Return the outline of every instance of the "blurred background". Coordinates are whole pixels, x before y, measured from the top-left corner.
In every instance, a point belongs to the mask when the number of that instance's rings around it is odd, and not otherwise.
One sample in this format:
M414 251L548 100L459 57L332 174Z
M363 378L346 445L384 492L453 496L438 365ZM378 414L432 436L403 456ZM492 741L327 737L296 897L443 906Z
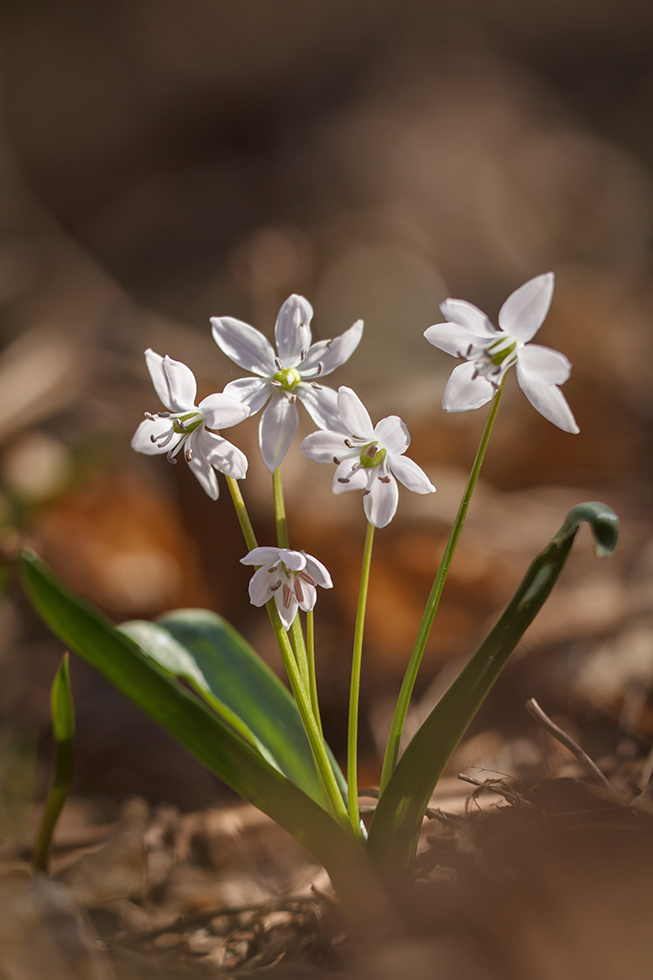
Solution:
M420 676L414 724L458 670L571 506L585 499L603 499L623 518L622 542L609 564L595 561L584 532L556 591L528 635L453 763L500 769L560 767L522 706L530 695L561 719L605 767L648 753L653 736L653 522L650 514L653 338L653 8L636 0L495 0L243 0L24 0L0 2L2 45L0 163L0 518L6 551L27 540L51 563L58 575L118 622L182 606L205 605L230 618L276 669L279 665L265 615L247 602L248 570L236 563L245 551L226 490L214 505L185 466L136 456L128 445L143 412L159 410L142 355L148 346L190 364L203 397L242 373L216 348L209 330L210 315L236 315L271 335L278 306L292 292L304 293L315 306L314 338L329 338L364 317L366 333L356 354L331 380L356 387L375 419L398 412L411 428L413 458L425 468L439 491L426 499L403 493L395 522L377 536L369 606L362 697L362 781L377 779L379 750L424 603L485 421L486 410L446 417L439 404L453 361L422 338L448 294L471 300L494 317L507 294L535 274L556 273L554 304L537 340L565 353L575 366L565 391L582 431L576 438L559 431L535 413L511 379ZM321 558L337 586L318 603L319 678L327 731L336 752L343 755L350 648L364 528L360 494L332 497L330 469L306 462L295 443L283 467L292 544ZM77 793L115 802L134 792L190 810L214 802L227 792L82 663L72 670L80 730ZM4 833L20 833L26 809L47 783L48 689L62 650L12 590L0 606L0 746ZM228 433L251 459L244 491L261 542L272 541L271 480L257 453L257 418Z

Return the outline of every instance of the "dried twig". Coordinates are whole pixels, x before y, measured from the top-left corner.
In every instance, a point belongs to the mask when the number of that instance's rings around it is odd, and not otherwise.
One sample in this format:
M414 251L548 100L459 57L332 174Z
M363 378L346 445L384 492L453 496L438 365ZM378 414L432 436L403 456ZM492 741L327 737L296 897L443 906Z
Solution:
M525 704L527 710L553 737L572 752L576 759L584 765L595 779L607 787L617 798L622 799L597 765L575 741L549 718L534 698L530 698Z

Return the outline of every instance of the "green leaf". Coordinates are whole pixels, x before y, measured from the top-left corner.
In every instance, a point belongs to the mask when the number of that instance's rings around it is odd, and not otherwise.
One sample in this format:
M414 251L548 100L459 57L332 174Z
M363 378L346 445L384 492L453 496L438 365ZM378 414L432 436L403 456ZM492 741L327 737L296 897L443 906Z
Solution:
M219 615L204 609L183 609L164 615L155 622L133 621L124 624L119 628L137 642L142 650L173 675L185 679L221 717L261 752L265 758L320 804L325 802L316 772L312 754L295 702L287 689L239 633ZM342 789L345 780L334 762Z
M265 760L260 753L230 728L193 694L141 650L134 641L114 628L108 620L57 580L49 568L32 553L24 552L19 560L22 584L34 607L53 632L71 649L96 668L119 690L133 701L202 763L246 799L270 816L301 842L326 868L344 899L351 917L362 926L380 914L379 903L375 898L378 885L361 849L347 828L340 827L326 811ZM364 895L372 896L365 904Z
M595 552L600 558L610 555L617 543L618 525L616 515L604 504L593 502L579 505L570 511L563 525L547 547L533 561L521 584L494 628L418 730L399 761L376 808L369 832L369 851L375 863L394 873L405 873L411 868L423 818L434 789L448 761L515 647L549 595L565 563L580 524L586 520L592 528Z
M51 708L54 742L54 770L52 782L45 805L32 857L33 869L48 874L50 855L55 828L72 786L74 771L74 747L73 743L75 726L73 701L69 673L69 654L65 653L52 685L51 692Z

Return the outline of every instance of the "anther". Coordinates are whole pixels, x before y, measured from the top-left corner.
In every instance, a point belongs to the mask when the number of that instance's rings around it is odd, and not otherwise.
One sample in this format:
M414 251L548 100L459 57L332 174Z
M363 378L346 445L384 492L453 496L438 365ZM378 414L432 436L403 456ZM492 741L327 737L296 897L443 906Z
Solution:
M336 465L340 465L340 461L341 462L336 456L333 457L333 461Z
M279 357L275 357L275 364L277 368L278 371L282 370L282 363Z
M157 413L157 418L161 418L166 419L171 417L171 413L169 412L161 412Z
M316 376L320 376L323 373L324 369L324 362L320 361L317 367Z
M167 453L167 458L169 462L176 465L177 461L177 460L173 455L173 450L171 450L171 451Z
M270 384L276 387L283 387L283 386L282 382L276 380L272 380Z
M176 419L177 426L180 428L182 432L186 432L186 426L184 422L179 418L180 419Z
M301 603L304 599L304 595L302 586L300 578L296 575L294 583L294 589L297 600Z
M300 355L300 362L302 362L306 359L307 353L306 349L302 349Z
M274 583L275 584L271 586L271 590L272 592L276 592L280 587L283 581L279 580L278 581Z
M366 490L363 490L363 496L366 496L370 494L372 492L368 489L364 489Z
M293 393L289 395L289 399L288 399L290 404L293 405L295 404L297 396Z
M338 478L337 482L341 483L342 484L347 484L350 482L349 478Z
M372 461L376 455L378 450L376 446L371 443L364 452L364 455Z
M292 598L292 592L289 586L284 582L283 589L283 603L285 608L289 608L291 604Z
M350 440L349 439L345 439L344 442L347 447L351 449L353 449L354 448Z
M391 482L391 478L389 476L385 476L383 477L379 477L379 481L383 483L388 484Z
M472 380L474 380L479 376L479 372L478 369L475 369L473 374L472 376Z
M190 463L192 459L192 450L190 447L186 447L185 451L184 452L185 458L188 463Z
M150 440L154 445L157 441L157 437L153 434L151 434L150 436Z
M145 412L144 415L145 418L151 421L155 421L155 416L148 412Z
M473 345L474 344L470 343L467 350L466 356L468 359L471 355L473 349Z
M316 586L316 581L304 570L300 570L297 574L302 580L313 586Z
M272 566L271 566L266 570L270 573L273 573L278 569L279 565L278 561L277 563Z
M322 390L322 386L314 382L311 382L311 386L315 389L318 390Z

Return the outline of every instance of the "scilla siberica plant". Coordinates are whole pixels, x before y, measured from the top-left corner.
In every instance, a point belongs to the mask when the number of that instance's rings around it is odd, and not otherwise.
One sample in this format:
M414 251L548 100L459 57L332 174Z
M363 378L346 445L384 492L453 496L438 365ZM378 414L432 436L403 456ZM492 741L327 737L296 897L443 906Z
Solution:
M399 757L399 746L415 679L479 473L510 370L514 365L521 388L539 413L568 433L579 430L559 386L569 377L570 365L563 355L529 342L547 315L553 289L552 273L532 279L512 294L501 308L497 330L480 310L465 301L449 299L440 307L446 320L425 330L427 341L461 360L446 386L443 405L447 411L463 411L491 404L486 426L407 664L387 743L376 810L367 829L359 814L357 775L358 707L367 596L375 529L387 527L397 511L400 485L418 494L436 491L425 472L406 454L411 440L405 423L393 414L374 425L360 398L348 387L331 390L322 380L354 354L364 331L360 321L334 340L312 343L310 303L293 295L282 305L275 327L276 352L260 331L230 316L213 319L213 335L220 349L249 374L195 405L196 384L189 367L148 350L146 364L165 411L145 417L131 443L138 452L184 457L210 498L218 497L218 473L224 473L245 541L244 563L255 567L248 591L253 605L266 607L288 677L290 693L228 622L210 611L194 609L174 611L151 623L136 620L116 629L64 587L31 552L22 557L23 582L37 610L66 645L90 662L229 785L292 832L326 866L351 918L368 923L376 908L369 882L410 874L422 820L434 788L446 764L507 659L548 596L567 557L579 525L586 520L592 526L596 555L610 555L617 540L616 516L602 503L585 503L573 509L552 541L535 559L502 616ZM324 739L315 669L314 613L320 588L333 587L328 569L288 537L280 467L297 430L299 401L319 428L301 442L307 458L333 467L333 493L360 490L367 527L353 642L346 779ZM264 408L259 430L261 457L271 473L277 540L258 545L239 486L248 468L243 453L217 433Z

